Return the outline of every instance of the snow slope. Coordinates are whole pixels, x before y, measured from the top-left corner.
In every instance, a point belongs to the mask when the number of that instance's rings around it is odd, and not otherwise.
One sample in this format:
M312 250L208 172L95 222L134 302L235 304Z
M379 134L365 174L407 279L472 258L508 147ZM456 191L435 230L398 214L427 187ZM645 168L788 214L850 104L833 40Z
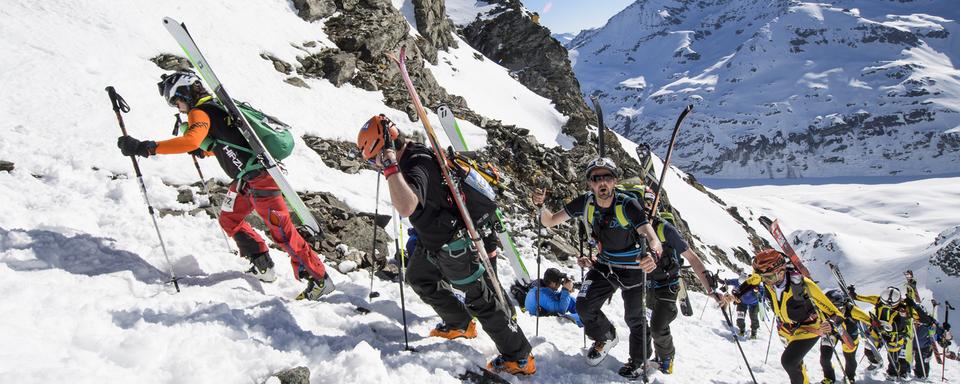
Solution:
M922 180L898 184L880 185L840 184L754 187L718 190L717 194L727 202L740 207L745 218L754 219L764 214L779 219L787 238L800 238L793 246L802 257L814 276L831 287L837 287L824 262L829 260L838 264L848 282L864 288L860 292L877 292L890 285L903 286L902 272L911 268L918 280L940 301L960 302L960 279L946 276L939 268L930 264L931 249L939 234L957 227L957 214L960 210L960 178ZM772 239L757 225L758 233L763 233L772 244Z
M293 125L297 133L349 140L371 114L384 112L406 130L420 129L400 112L383 106L382 95L345 85L337 89L325 80L306 79L311 89L288 86L261 53L267 52L290 63L299 55L331 46L320 23L306 23L296 17L288 1L272 0L239 4L231 1L139 3L124 8L108 2L62 1L14 1L0 11L2 82L9 91L0 94L5 129L0 130L0 159L15 162L16 170L0 174L0 311L0 382L260 383L277 371L301 364L311 369L311 382L456 382L463 370L492 357L496 349L485 335L473 340L446 342L423 337L440 319L407 289L406 306L412 344L419 353L403 352L398 284L376 279L374 288L382 297L367 303L369 278L365 270L342 274L328 267L340 290L321 303L291 301L302 288L285 267L287 256L273 250L279 281L265 285L240 273L248 264L225 249L216 223L204 215L165 216L158 220L177 275L184 277L180 294L163 284L170 267L160 250L128 161L113 144L119 133L103 87L113 84L133 107L124 117L131 134L139 138L167 138L173 121L171 109L153 92L161 70L147 60L160 52L179 53L179 49L160 25L162 15L184 20L229 91ZM732 383L747 381L745 371L716 310L707 310L703 319L680 317L673 327L681 357L674 375L657 379L665 383L703 382ZM567 383L620 381L614 370L627 359L626 343L616 348L608 361L595 369L582 364L580 329L552 318L541 320L539 337L533 336L534 318L522 315L519 323L533 342L540 373L528 381ZM301 143L286 164L292 184L304 190L329 191L359 210L390 212L388 198L374 202L375 174L348 175L326 167L317 155ZM718 244L727 250L749 246L742 233L727 228L733 220L718 207L671 174L671 195L707 244ZM178 204L176 185L197 181L187 156L163 156L140 160L150 198L155 207L188 211L206 202ZM558 132L563 118L548 104L513 85L509 90L523 108L491 115L509 124L540 121L532 130L541 142L563 145ZM449 67L507 84L502 68L491 62L475 60L468 48L441 55L441 64L430 69L448 90L464 80ZM761 383L785 382L775 356L783 348L774 343L770 365L761 364L765 343L761 340L744 344ZM471 108L482 109L490 94L461 90ZM623 330L621 298L615 296L607 314ZM517 239L529 267L534 265L529 240ZM462 123L472 142L485 140L480 128ZM224 178L212 160L203 163L206 175ZM502 267L502 279L510 282L512 271ZM815 354L806 361L816 377ZM694 305L699 309L705 297L694 294ZM373 311L364 315L354 310L359 304ZM316 48L302 47L305 41L318 41ZM401 10L408 2L393 2Z

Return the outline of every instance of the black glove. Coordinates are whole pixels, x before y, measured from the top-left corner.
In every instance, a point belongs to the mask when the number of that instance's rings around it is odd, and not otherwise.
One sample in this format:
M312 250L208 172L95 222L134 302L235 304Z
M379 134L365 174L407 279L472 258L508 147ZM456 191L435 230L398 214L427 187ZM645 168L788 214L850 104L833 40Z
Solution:
M942 329L945 331L950 331L951 327L949 323L945 322L942 325Z
M904 302L907 306L912 308L915 307L915 303L912 298L908 296L904 300Z
M853 285L849 285L847 288L848 292L851 297L852 300L856 300L857 294L854 286Z
M206 151L200 148L198 148L196 149L188 152L189 154L199 158L204 158L206 155Z
M143 157L148 157L156 154L157 143L153 141L140 141L130 136L122 136L118 138L117 145L121 150L122 154L125 156L130 156L137 155Z

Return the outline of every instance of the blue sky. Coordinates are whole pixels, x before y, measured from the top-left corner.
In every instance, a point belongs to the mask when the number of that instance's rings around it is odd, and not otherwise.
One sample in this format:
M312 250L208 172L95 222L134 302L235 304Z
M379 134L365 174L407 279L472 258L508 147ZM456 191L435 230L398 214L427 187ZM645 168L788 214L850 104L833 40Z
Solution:
M570 32L575 33L583 29L598 27L602 26L609 18L636 0L523 0L522 2L526 8L539 13L541 17L541 23L551 29L552 33Z

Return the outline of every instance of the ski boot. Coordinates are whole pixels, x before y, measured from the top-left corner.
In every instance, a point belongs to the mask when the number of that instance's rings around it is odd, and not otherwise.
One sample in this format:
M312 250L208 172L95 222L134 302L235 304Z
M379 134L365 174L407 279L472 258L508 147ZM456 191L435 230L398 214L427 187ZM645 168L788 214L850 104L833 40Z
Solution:
M619 341L615 331L612 327L605 341L594 341L593 345L586 354L587 364L591 366L596 366L606 357L608 353Z
M657 357L651 361L652 365L657 369L664 374L672 374L674 358L670 357L664 358Z
M822 384L835 384L835 382L834 381L830 379L825 378L819 383Z
M248 258L252 265L246 272L248 274L255 277L259 280L265 282L271 282L275 281L277 277L273 268L274 264L268 252L264 252Z
M335 285L329 275L330 274L326 274L321 282L310 276L306 277L308 283L306 288L295 298L298 300L305 300L317 301L322 297L336 290Z
M521 359L517 361L509 361L504 359L502 355L498 356L489 362L486 367L487 369L496 373L506 372L513 375L522 376L532 375L536 373L536 369L535 360L532 354L525 359Z
M755 340L758 338L758 334L757 330L753 329L755 330L751 330L750 338L751 340Z
M641 377L647 368L647 364L643 362L638 362L630 358L625 365L618 370L618 374L621 376L631 380L635 380Z
M429 336L440 337L451 340L461 338L472 339L477 337L476 325L476 321L471 320L466 329L455 328L447 324L442 323L438 324L435 328L430 331Z

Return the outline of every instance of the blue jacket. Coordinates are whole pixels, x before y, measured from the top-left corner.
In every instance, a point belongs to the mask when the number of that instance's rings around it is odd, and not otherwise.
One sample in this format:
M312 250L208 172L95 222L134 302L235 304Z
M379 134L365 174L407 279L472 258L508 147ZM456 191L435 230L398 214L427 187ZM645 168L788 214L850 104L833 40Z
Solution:
M745 305L751 306L759 304L759 297L756 290L751 290L744 293L740 298L741 303ZM739 287L740 283L739 279L726 279L725 282L728 286L735 288Z
M553 315L569 317L573 319L579 326L582 326L579 317L576 313L575 306L576 301L565 288L555 291L547 287L540 287L540 306L543 310L543 316L548 316ZM540 280L532 282L534 283L527 293L524 305L528 313L534 316L539 316L541 315L537 309L537 286Z

